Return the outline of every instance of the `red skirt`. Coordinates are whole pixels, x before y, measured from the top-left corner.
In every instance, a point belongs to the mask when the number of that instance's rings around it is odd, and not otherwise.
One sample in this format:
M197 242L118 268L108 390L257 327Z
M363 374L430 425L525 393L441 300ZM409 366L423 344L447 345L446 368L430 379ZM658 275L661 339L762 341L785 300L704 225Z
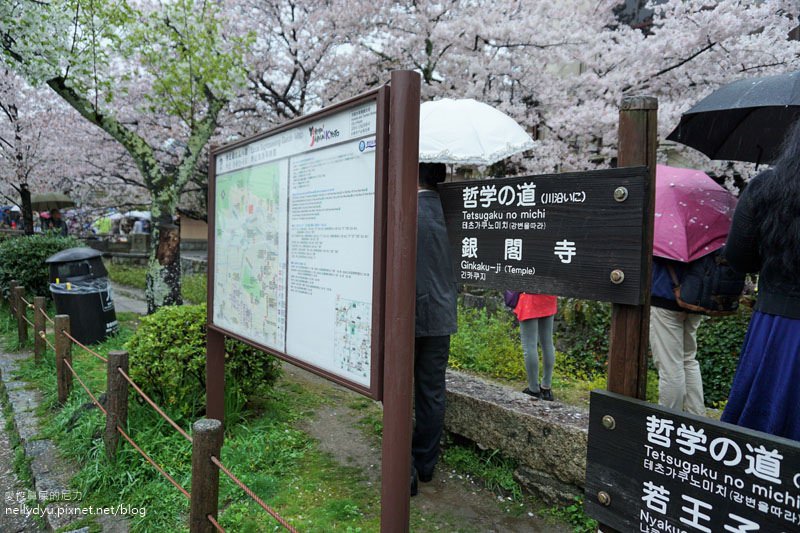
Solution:
M535 294L521 293L516 307L514 311L519 321L550 316L556 314L557 310L557 296Z

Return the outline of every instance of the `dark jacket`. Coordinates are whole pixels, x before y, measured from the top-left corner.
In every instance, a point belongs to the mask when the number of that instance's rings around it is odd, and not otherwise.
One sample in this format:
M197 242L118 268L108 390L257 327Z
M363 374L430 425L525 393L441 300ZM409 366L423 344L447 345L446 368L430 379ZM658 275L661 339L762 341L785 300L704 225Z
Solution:
M418 193L416 280L415 337L444 336L457 332L456 303L457 292L454 272L451 261L449 244L441 202L437 192L430 190L423 190Z
M668 266L672 265L679 283L683 280L686 268L686 264L678 261L674 261L654 256L652 266L651 305L669 310L686 312L688 311L677 304L673 289L675 285L670 274Z
M764 267L765 258L760 255L759 244L761 238L759 221L756 216L753 197L759 187L772 176L772 172L768 170L753 178L741 195L736 208L725 248L725 257L733 268L742 273L759 272L758 293L755 309L764 313L783 316L794 319L800 319L800 279L776 265ZM800 236L795 235L793 245L800 246ZM774 198L775 208L779 208L780 199Z

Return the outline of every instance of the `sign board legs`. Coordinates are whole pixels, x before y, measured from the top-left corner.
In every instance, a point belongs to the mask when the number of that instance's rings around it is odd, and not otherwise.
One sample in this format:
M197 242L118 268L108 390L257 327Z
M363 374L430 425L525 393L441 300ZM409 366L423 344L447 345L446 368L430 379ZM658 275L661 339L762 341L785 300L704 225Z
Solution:
M412 414L411 395L413 378L417 201L420 84L419 74L408 71L392 72L391 80L389 170L388 182L387 217L386 322L383 396L384 400L382 460L381 527L382 533L409 531Z
M225 342L224 337L221 333L208 327L207 336L206 386L207 401L206 418L214 419L224 422L224 404L225 376L224 360L225 352Z

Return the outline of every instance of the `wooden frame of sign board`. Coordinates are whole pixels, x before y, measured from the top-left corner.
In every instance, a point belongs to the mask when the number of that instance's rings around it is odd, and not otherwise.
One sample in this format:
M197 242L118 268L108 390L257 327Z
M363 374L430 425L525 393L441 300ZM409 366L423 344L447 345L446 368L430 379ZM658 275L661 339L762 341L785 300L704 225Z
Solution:
M209 172L209 216L208 331L238 340L377 400L382 397L383 321L385 274L385 214L387 187L388 88L382 87L279 126L266 132L213 150L210 157ZM374 168L371 178L374 195L371 235L371 293L369 325L370 346L368 379L358 382L328 368L319 366L289 349L289 322L292 302L290 298L291 252L302 254L300 244L314 244L314 237L295 243L291 234L293 208L291 191L294 182L314 180L313 169L301 165L313 162L314 157L333 150L336 158L357 155L360 144L362 154L374 153ZM239 291L234 295L221 293L217 277L220 273L218 244L228 235L220 235L220 216L219 179L243 170L267 167L274 169L276 165L282 167L279 171L289 176L280 176L278 197L285 205L285 236L278 229L274 232L279 248L285 246L283 262L283 290L274 301L283 310L282 325L275 326L276 334L283 328L283 338L271 345L244 330L257 328L259 324L249 324L243 319L238 326L233 321L217 315L223 306L219 299L235 297L242 308L247 307L240 318L246 318L253 308L263 303L255 298L245 304L246 296ZM337 128L355 113L360 113L373 107L375 114L375 128L363 135L344 134ZM228 165L233 171L219 171L226 157L245 159L254 151L271 153L273 149L278 159L261 156L268 161L250 166ZM209 374L209 409L213 411L222 396L219 381ZM312 337L319 334L312 322L305 328L294 326L295 331L305 330L305 335ZM325 120L339 119L333 129L326 129ZM321 291L307 285L301 289L317 294ZM309 226L300 220L297 226L309 233ZM209 349L209 363L214 366L212 348L210 340ZM326 277L348 275L331 271ZM299 159L304 161L294 165L295 176L289 167ZM247 208L257 217L256 210L251 203ZM302 209L309 210L315 206L306 202ZM240 272L226 271L231 276L246 274ZM360 235L350 234L353 239L362 240ZM322 251L319 255L336 255ZM292 315L293 322L302 319ZM344 137L345 142L338 142L338 137ZM326 200L316 200L320 206ZM233 231L230 226L223 231ZM291 155L282 155L281 150Z
M224 342L227 335L383 403L383 442L381 472L381 532L407 532L409 528L409 484L412 414L411 408L414 348L417 189L419 140L420 76L412 71L394 71L387 85L288 123L265 133L212 151L209 164L209 276L206 373L207 417L224 420ZM307 130L309 145L322 141L321 153L329 139L332 149L345 143L352 144L328 162L333 165L354 156L353 145L361 152L374 149L374 170L362 177L361 196L372 197L367 221L361 211L337 218L336 230L345 233L354 229L340 226L360 216L361 232L350 233L349 238L371 245L371 255L362 261L371 267L370 319L361 323L362 330L369 326L369 372L360 376L369 379L353 380L329 368L321 368L288 349L288 328L284 333L283 349L267 345L243 331L221 326L214 312L218 297L215 278L218 229L217 210L217 173L219 162L227 154L241 166L246 159L264 162L279 153L270 153L270 140L287 134L287 146L292 144L295 131L299 141ZM291 231L290 177L287 173L286 254L284 325L287 329L289 313ZM350 136L339 142L336 124L350 111ZM374 132L362 131L364 111L375 105ZM313 176L298 163L298 180L313 180ZM312 324L304 327L301 333L310 337L318 333ZM280 182L281 170L272 169L272 180ZM315 226L307 230L319 237L321 227ZM223 172L233 168L237 165L222 163ZM351 273L339 270L336 274L345 278ZM249 204L246 209L250 216L256 209ZM254 153L243 149L256 144ZM314 150L300 149L300 154ZM283 169L289 172L289 161ZM279 250L281 242L277 231Z

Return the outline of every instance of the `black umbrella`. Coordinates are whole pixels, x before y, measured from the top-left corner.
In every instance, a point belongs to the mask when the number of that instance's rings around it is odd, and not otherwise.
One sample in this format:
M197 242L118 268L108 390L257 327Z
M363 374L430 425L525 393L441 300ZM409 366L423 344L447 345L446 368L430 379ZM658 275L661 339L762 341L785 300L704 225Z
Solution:
M800 71L786 74L739 80L719 88L682 115L679 125L667 138L697 149L712 159L747 161L758 163L771 162L776 158L789 128L800 116Z
M40 211L44 211L52 209L61 209L67 207L75 207L75 202L65 194L54 192L48 192L50 193L34 194L31 198L31 206L33 210Z

